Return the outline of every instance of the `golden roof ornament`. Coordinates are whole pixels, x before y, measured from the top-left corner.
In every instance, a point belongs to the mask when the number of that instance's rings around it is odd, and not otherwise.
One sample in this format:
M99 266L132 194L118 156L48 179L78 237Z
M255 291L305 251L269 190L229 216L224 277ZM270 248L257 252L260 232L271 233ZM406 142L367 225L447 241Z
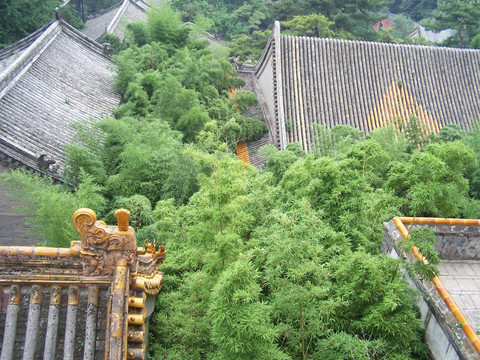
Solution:
M131 213L128 210L124 209L118 209L115 213L116 219L117 217L118 226L118 230L121 231L128 231L129 225L129 217Z
M73 214L72 219L74 225L81 238L81 245L80 256L83 262L84 276L99 276L112 275L116 264L121 260L126 260L129 267L132 272L136 271L137 260L135 231L129 225L128 219L130 214L129 210L121 209L117 210L115 214L118 221L118 226L108 226L102 221L97 221L96 213L92 210L87 208L80 208Z

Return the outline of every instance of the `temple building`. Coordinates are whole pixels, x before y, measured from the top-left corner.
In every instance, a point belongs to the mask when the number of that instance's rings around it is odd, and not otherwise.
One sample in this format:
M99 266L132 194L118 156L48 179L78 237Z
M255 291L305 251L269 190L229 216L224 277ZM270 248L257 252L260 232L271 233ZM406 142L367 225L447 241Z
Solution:
M56 20L23 39L0 51L0 173L13 168L22 168L34 171L60 181L65 160L65 154L63 146L71 142L75 132L72 126L75 122L88 122L110 116L112 111L120 104L120 95L112 90L115 72L115 66L101 45L87 37L61 20ZM6 189L0 184L0 245L15 244L32 245L40 240L34 236L25 237L24 215L20 215L15 212L15 204L8 196Z
M252 66L239 66L237 71L245 77L249 76L263 110L269 130L268 140L279 149L284 149L290 142L299 142L305 151L311 150L316 130L314 124L323 125L329 128L339 124L349 125L366 133L377 128L392 124L398 128L405 128L412 116L418 118L428 133L437 133L446 124L458 124L462 130L471 129L480 117L480 51L476 50L345 40L281 35L279 22L275 22L272 34L260 59ZM259 144L248 144L250 158L254 157Z
M102 46L61 20L56 20L27 37L0 51L0 163L6 168L21 167L36 171L56 179L60 179L65 159L64 145L70 143L75 133L72 124L77 121L85 121L107 117L120 104L120 95L112 90L115 67L110 58L106 55Z

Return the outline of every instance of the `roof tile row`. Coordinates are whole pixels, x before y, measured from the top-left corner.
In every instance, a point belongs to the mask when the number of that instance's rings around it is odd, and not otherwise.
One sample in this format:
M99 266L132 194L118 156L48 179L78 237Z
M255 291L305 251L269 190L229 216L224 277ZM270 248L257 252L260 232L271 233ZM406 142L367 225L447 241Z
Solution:
M262 88L277 94L274 106L283 100L285 117L278 117L274 121L286 124L287 143L296 141L301 143L305 150L309 150L314 139L314 130L312 124L316 123L332 127L338 124L350 125L366 132L389 123L401 122L406 125L412 115L419 117L430 131L438 132L441 127L451 123L457 124L463 129L471 129L480 117L480 51L421 46L289 36L279 36L280 26L276 25L270 43L280 39L275 46L270 46L274 51L266 51L256 66L257 78L264 77L258 81L271 81L272 76L266 77L262 75L269 62L280 68L282 84L263 84ZM266 114L276 114L271 108ZM270 129L274 134L277 129Z

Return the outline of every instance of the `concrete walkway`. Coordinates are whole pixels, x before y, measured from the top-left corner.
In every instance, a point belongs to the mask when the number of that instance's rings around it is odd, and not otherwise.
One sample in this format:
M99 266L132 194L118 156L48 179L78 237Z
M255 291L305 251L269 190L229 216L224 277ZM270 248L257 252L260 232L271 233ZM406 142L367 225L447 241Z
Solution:
M456 303L463 312L475 330L480 331L480 261L472 260L442 260L442 262L438 267L440 271L440 278Z
M18 245L27 246L31 246L35 245L40 241L37 237L25 234L30 227L24 223L26 216L17 214L16 209L20 204L9 196L6 188L0 183L0 246ZM0 166L0 172L6 171L4 167Z

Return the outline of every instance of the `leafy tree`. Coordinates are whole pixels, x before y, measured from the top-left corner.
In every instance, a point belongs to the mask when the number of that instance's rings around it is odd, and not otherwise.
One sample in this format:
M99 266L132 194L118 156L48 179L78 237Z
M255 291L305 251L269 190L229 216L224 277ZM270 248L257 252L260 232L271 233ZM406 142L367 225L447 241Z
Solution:
M403 293L404 284L398 275L399 269L397 261L387 257L373 257L361 251L350 254L341 255L336 261L330 263L332 275L332 280L336 284L332 294L341 304L337 316L332 322L333 327L352 330L359 338L368 340L367 350L374 350L375 356L390 358L396 355L402 358L428 358L428 347L421 342L422 323L413 308L407 290ZM371 291L374 287L376 291Z
M136 22L131 22L126 25L126 35L129 40L134 44L141 47L149 43L149 30L146 23L142 21L138 21Z
M304 0L302 3L306 14L313 14L311 13L321 14L325 16L334 23L334 30L339 31L341 30L351 34L358 38L366 40L370 40L374 39L376 35L373 25L383 17L376 15L383 11L389 2L381 0L368 0L361 3L349 0L334 1Z
M358 234L363 233L371 240L364 239L363 244L372 249L369 241L380 244L382 219L392 213L384 205L392 203L391 198L375 193L362 181L360 171L349 172L347 164L337 164L329 158L314 159L310 156L293 163L276 186L268 169L261 175L231 158L217 153L210 155L194 153L211 171L210 176L200 176L201 188L186 205L176 208L171 200L158 203L155 213L161 238L167 239L171 258L163 264L166 277L163 296L157 300L163 311L156 314L151 325L151 352L158 358L291 358L314 358L329 353L331 348L340 347L345 355L351 350L361 358L372 359L374 353L393 359L393 350L405 359L426 359L425 345L421 342L422 323L417 317L396 261L362 250ZM298 149L293 146L287 153L297 154ZM384 200L373 204L371 197L378 199L384 196ZM342 344L332 343L337 339L344 339ZM332 204L337 201L345 203L340 206ZM351 182L343 188L346 179ZM377 224L371 228L373 218ZM366 211L358 211L358 205ZM330 352L332 360L337 358Z
M460 128L460 126L455 124L447 124L447 125L443 127L440 131L438 135L441 141L446 142L450 141L454 141L463 139L464 135L464 134Z
M238 57L241 63L247 60L254 60L258 59L263 52L264 49L270 36L270 31L254 31L251 36L243 34L233 36L232 39L230 51L230 57Z
M418 21L422 19L430 16L432 12L437 6L437 0L422 0L418 1L410 0L394 0L389 7L390 11L394 13L400 13L405 14L412 18L413 20Z
M436 22L430 25L433 29L439 31L445 29L455 29L456 31L455 35L448 41L454 41L454 45L463 48L469 47L471 41L478 33L480 26L480 5L478 1L462 0L443 0L438 3L438 8L432 14L436 21Z
M115 205L114 209L123 208L129 210L131 214L129 218L129 221L132 227L139 229L152 224L153 223L152 208L151 204L147 197L137 194L130 197L117 197L115 201ZM112 210L109 214L109 220L114 220L109 223L114 223L115 215L114 217L115 210Z
M118 53L126 48L126 44L125 39L121 40L118 36L112 34L106 33L102 38L102 43L108 43L112 50L113 50L113 54L118 54Z
M415 150L408 162L398 162L394 164L389 172L386 188L395 190L398 195L407 199L405 212L417 216L434 216L453 217L459 215L459 205L465 201L468 189L468 180L464 177L468 168L475 165L475 158L472 150L459 141L442 144L432 144L426 147L424 152Z
M148 12L148 16L147 23L150 41L158 42L172 46L176 48L180 48L186 45L189 31L183 24L178 13L171 9L168 3L162 3L160 6L154 7Z
M242 129L242 139L247 142L252 141L258 140L264 135L268 132L268 129L264 122L257 119L251 118L244 118L244 121Z
M407 150L411 152L411 151L422 148L424 146L429 143L430 139L428 135L428 131L425 126L416 115L410 113L410 117L405 128L399 118L397 124L398 128L404 133L409 145ZM401 81L399 81L398 86L401 87L402 85Z
M138 194L146 196L152 204L163 198L174 198L181 202L186 201L191 194L197 189L196 173L199 171L195 163L184 157L182 144L180 140L181 134L171 131L165 121L153 120L149 123L144 125L135 134L131 134L130 140L124 145L123 150L119 155L118 173L110 175L105 185L108 195L113 196L124 196L128 197ZM175 189L168 189L164 186L170 182L169 178L174 178L177 182L187 185L188 191L181 193L175 193ZM176 165L177 161L190 163L188 167L181 167Z
M232 17L233 24L231 25L234 30L237 26L239 32L251 34L254 30L259 30L262 23L267 17L268 11L267 6L264 1L260 0L251 0L246 2L240 7L233 12Z
M361 171L362 176L368 181L368 183L375 188L382 188L388 171L390 166L391 158L382 148L380 144L373 140L366 140L354 144L346 156L347 159L351 160L351 167Z
M69 24L77 29L84 29L85 25L79 15L76 8L74 4L69 4L65 6L62 6L58 9L60 17Z
M344 125L336 125L331 129L329 129L323 125L314 124L314 131L313 152L318 155L331 157L335 159L342 157L350 149L351 145L360 140L362 136L361 131L352 127Z
M101 132L96 130L92 131L92 125L94 129L96 124L77 122L72 125L76 132L72 142L64 147L67 160L63 170L63 177L66 183L76 188L81 184L84 174L88 174L95 183L100 185L105 183L107 177L107 173L103 162L101 148L99 145L101 142Z
M392 30L392 35L401 39L401 40L405 40L407 37L408 33L414 29L415 25L411 18L405 15L401 14L398 15L394 17L394 24Z
M473 151L476 157L476 166L471 173L467 175L469 180L470 186L469 192L470 196L476 199L480 199L480 145L480 133L479 129L478 124L475 124L473 129L468 132L465 136L464 141ZM476 216L470 216L470 218L474 218Z
M212 319L212 342L217 345L218 349L215 357L219 359L263 359L267 360L274 359L288 359L286 355L279 351L275 342L277 333L269 317L269 306L259 301L262 289L259 283L259 274L247 257L240 257L237 261L227 267L213 289L212 298L209 308L208 314Z
M42 27L55 19L55 8L61 4L58 0L0 0L0 48L4 47L26 36Z
M478 34L473 37L471 42L470 44L470 48L476 49L480 49L480 34Z
M317 37L334 37L335 33L330 28L334 23L330 21L324 16L320 14L310 14L312 15L296 16L291 20L283 23L282 24L285 30L284 33L290 35L308 36Z
M379 128L372 131L367 134L367 139L372 139L381 146L382 150L386 152L389 157L393 160L403 160L408 158L407 150L408 146L408 141L403 133L396 131L392 125L383 128Z
M129 83L136 80L137 73L142 72L146 72L149 70L158 70L159 66L167 60L168 54L165 46L159 43L152 42L143 46L140 48L133 46L126 49L114 57L117 68L117 72L114 83L114 89L123 95L125 94Z
M419 252L429 261L426 263L417 259L413 262L413 271L421 277L431 280L436 276L439 275L439 269L435 266L441 262L435 249L436 238L435 231L431 228L417 228L412 231L401 246L406 252L410 252L413 247L417 247ZM410 261L407 265L411 271L410 267L412 264Z
M292 20L293 17L302 15L301 7L299 1L289 0L278 0L280 1L273 2L271 7L271 11L272 17L276 20L283 21L287 21Z
M280 181L285 173L289 168L292 165L298 160L305 157L306 154L299 143L289 143L284 151L277 151L274 145L268 145L260 148L259 155L263 158L267 160L265 169L272 173L274 179L278 182Z

